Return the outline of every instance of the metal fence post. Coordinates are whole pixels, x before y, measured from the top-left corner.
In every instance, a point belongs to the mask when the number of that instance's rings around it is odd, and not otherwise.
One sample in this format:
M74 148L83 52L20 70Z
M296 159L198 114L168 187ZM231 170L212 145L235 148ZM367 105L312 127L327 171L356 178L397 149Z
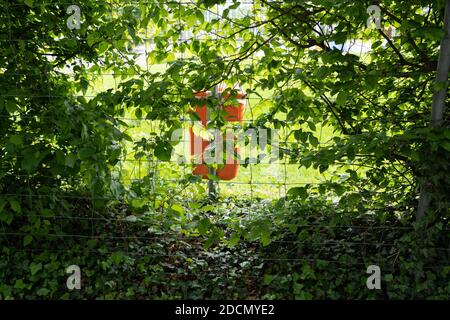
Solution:
M208 181L208 195L210 199L212 199L216 198L217 194L217 190L216 185L214 180L210 179ZM209 166L208 170L208 174L211 175L216 176L216 174L217 174L215 169ZM214 96L219 99L220 99L219 94L218 85L217 85L215 86L214 87ZM207 124L211 123L210 122L211 114L210 116L210 111L207 107ZM217 109L221 107L219 103L215 108Z
M430 127L438 127L442 125L445 106L445 100L447 96L448 78L448 74L450 70L450 0L446 1L444 22L446 33L441 42L437 71L436 81L438 84L445 83L445 86L439 90L434 92L431 116L431 120ZM420 191L418 210L415 218L418 220L424 217L426 212L429 208L430 204L430 199L429 195L430 183L429 181L424 181L421 186Z

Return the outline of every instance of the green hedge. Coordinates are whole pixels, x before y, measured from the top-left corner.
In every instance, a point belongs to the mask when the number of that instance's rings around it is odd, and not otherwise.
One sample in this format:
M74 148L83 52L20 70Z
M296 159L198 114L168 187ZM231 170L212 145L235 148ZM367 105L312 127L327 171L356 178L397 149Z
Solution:
M232 200L214 206L204 205L190 211L192 218L182 226L174 212L131 212L122 205L116 204L108 209L94 211L85 202L78 203L65 213L66 218L55 224L66 237L55 237L44 234L33 234L33 241L25 246L21 236L1 237L0 284L0 299L9 299L212 299L262 298L272 299L448 299L450 295L449 231L445 219L430 218L422 223L411 223L406 212L401 219L398 212L384 213L342 213L332 206L306 205L281 201L277 203L236 201ZM66 268L73 264L80 266L82 275L82 290L69 291L66 287ZM369 265L379 265L381 269L381 290L369 290L366 286L367 275L366 270ZM74 219L83 215L87 217L102 217L95 220ZM181 206L189 211L189 202ZM82 239L73 235L86 235Z

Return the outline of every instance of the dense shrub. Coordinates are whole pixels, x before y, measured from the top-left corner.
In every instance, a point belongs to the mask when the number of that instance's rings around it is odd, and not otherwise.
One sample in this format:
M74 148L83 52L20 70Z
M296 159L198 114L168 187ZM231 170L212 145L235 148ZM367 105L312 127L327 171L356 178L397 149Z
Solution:
M107 211L93 213L88 203L77 203L80 217L91 215L100 219L85 221L78 224L62 222L60 233L68 236L52 238L47 235L34 239L32 247L22 248L20 238L16 242L1 240L2 247L0 267L0 294L2 299L19 298L36 299L40 298L139 299L221 298L341 299L448 299L450 295L450 237L445 219L432 219L418 223L411 223L405 213L399 218L398 213L366 213L357 215L340 212L334 207L303 205L287 202L280 203L238 201L229 198L224 205L213 207L206 205L191 211L192 219L185 224L177 224L175 216L167 230L156 222L157 212L131 213L116 204ZM72 264L80 266L82 273L82 290L69 291L66 287L65 268ZM379 265L382 273L382 290L368 290L366 285L368 265ZM271 223L264 225L269 215ZM43 219L43 224L55 220ZM210 223L207 229L202 229L206 223ZM86 235L84 238L69 235ZM180 233L173 233L175 226Z

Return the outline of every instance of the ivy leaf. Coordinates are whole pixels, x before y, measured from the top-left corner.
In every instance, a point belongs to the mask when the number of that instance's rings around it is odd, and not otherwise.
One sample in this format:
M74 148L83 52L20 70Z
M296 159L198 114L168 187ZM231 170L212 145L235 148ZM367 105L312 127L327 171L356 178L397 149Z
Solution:
M23 240L23 245L26 246L27 246L32 242L33 238L31 235L26 235Z
M21 290L25 288L26 286L22 279L19 279L15 281L14 288L17 289Z
M30 264L30 270L32 275L34 275L39 271L42 269L42 264L40 263L36 263L34 262Z
M387 274L384 276L384 280L387 282L391 282L393 279L393 275L391 274Z
M47 296L50 292L50 290L46 288L39 288L41 289L37 290L36 294L39 296Z

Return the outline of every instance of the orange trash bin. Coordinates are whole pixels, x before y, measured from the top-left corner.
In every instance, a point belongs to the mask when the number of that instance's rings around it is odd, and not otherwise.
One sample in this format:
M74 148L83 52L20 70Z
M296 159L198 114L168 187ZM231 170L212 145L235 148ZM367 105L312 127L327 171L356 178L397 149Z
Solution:
M193 129L190 127L191 155L197 157L201 163L195 165L193 172L194 175L201 175L203 179L208 179L209 167L205 164L204 153L210 143L210 142L194 134ZM236 93L237 104L234 104L226 106L221 105L221 108L227 113L224 117L226 121L235 122L242 122L244 118L244 114L246 105L246 95L240 90ZM237 177L239 165L238 161L233 155L227 154L224 165L216 171L216 176L221 180L231 180ZM208 119L206 103L202 103L200 102L213 94L209 91L204 91L193 94L199 102L195 106L194 112L198 115L203 126L206 127ZM230 94L228 93L222 97L224 103L230 98ZM235 154L239 154L239 148L235 147L234 152ZM221 95L224 90L219 88L218 93Z

